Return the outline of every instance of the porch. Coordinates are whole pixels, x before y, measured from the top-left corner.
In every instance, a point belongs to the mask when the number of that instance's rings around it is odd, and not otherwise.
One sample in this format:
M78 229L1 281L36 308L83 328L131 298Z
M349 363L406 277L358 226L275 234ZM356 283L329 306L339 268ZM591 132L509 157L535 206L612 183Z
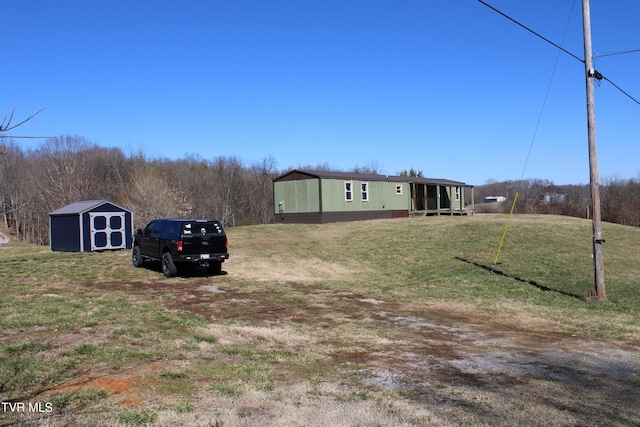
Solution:
M413 216L444 215L462 215L473 214L475 206L474 186L454 182L446 183L434 183L414 181L410 182L411 194L411 208L408 215Z

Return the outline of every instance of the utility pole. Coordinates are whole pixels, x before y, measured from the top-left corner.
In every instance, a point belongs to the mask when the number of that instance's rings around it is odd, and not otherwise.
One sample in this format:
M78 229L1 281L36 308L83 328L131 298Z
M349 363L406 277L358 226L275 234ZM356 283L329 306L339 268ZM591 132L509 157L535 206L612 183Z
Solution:
M599 186L598 181L598 167L596 149L595 95L594 94L594 79L603 77L593 68L593 60L591 34L590 11L589 0L582 0L583 16L584 46L585 57L587 113L590 179L593 218L592 219L592 230L594 269L594 288L595 296L598 300L602 301L606 299L605 283L604 276L604 260L602 250L602 246L604 242L602 234L600 202Z

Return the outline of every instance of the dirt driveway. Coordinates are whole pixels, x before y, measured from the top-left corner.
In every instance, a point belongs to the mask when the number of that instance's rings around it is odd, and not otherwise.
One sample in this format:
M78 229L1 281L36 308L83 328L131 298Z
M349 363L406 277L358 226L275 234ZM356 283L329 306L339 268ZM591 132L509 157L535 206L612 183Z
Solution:
M404 397L408 411L427 411L437 420L447 420L452 425L485 423L488 419L495 425L640 425L640 354L638 343L624 344L592 339L560 332L559 328L543 325L537 330L508 323L466 307L446 306L417 307L308 285L292 283L283 284L283 294L299 296L284 302L278 302L278 295L213 286L210 282L201 284L160 282L139 285L173 297L165 299L167 307L183 310L205 317L213 323L240 319L253 325L271 326L291 322L325 331L317 333L315 345L322 349L337 372L352 371L357 366L357 386L362 390L390 391ZM355 323L373 332L367 336L349 336L348 327Z

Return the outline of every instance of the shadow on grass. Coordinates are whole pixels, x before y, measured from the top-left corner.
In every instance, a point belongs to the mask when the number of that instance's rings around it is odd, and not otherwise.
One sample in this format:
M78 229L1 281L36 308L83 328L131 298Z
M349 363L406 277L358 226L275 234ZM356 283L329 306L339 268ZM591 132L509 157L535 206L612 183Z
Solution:
M488 271L493 274L496 274L513 279L533 286L540 290L547 292L552 292L560 294L566 296L582 300L583 297L567 292L556 289L551 288L541 284L533 280L529 280L516 276L509 274L495 268L495 265L489 266L473 261L469 260L456 256L455 259L470 264Z
M211 272L205 267L196 263L186 263L178 266L178 273L175 277L187 278L196 277L204 277L223 276L228 274L226 271L222 270L218 272ZM160 261L146 261L141 268L145 268L162 274L162 266Z

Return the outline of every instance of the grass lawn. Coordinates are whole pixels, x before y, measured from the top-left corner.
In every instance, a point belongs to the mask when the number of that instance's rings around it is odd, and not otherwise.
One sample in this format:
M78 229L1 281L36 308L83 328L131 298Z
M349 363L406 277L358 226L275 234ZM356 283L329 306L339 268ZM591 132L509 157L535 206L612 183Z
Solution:
M128 252L62 253L12 240L0 248L0 402L0 425L220 425L228 426L275 425L368 425L639 425L640 371L640 229L604 223L607 302L585 301L594 287L590 221L556 216L521 215L513 218L497 265L492 265L506 221L503 215L478 215L465 217L435 217L311 225L270 225L228 228L231 259L223 264L223 275L210 276L198 268L184 270L179 278L166 279L156 264L134 269Z

